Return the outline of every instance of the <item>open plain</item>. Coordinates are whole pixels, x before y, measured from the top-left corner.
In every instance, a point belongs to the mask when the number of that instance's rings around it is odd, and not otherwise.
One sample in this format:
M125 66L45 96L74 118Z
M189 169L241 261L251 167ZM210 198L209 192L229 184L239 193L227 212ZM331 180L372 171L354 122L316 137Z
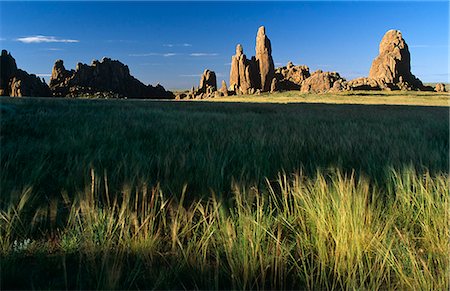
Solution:
M288 101L338 103L343 99L349 103L372 103L375 95L308 95L305 100L293 93L254 96L249 103L234 97L237 102L105 100L32 98L1 98L1 221L0 236L2 288L101 289L182 289L186 288L267 289L365 288L370 289L444 289L449 283L449 216L449 113L443 95L410 94L386 95L383 103L422 104L418 105L380 105L299 103L279 104Z

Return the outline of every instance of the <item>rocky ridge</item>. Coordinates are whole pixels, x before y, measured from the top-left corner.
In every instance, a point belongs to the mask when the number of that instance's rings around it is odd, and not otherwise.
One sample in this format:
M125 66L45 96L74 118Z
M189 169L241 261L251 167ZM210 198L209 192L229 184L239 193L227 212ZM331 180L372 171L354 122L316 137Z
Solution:
M248 59L244 53L243 48L239 43L236 47L236 51L231 60L230 77L230 85L226 95L241 94L259 94L263 92L272 92L294 90L298 90L304 93L320 93L365 90L415 90L445 92L445 84L437 84L435 88L424 86L420 80L411 73L410 54L408 47L400 31L396 30L389 30L383 37L379 46L379 54L373 61L368 77L362 77L347 81L336 72L324 72L319 70L311 74L308 66L302 65L294 65L291 61L285 67L274 68L273 64L271 43L266 34L265 27L261 26L258 30L256 40L256 56ZM204 98L222 96L222 94L214 94L210 92L200 97Z
M79 63L76 66L75 70L66 70L62 60L57 60L53 67L50 82L50 88L54 96L69 97L83 96L90 97L115 98L137 98L141 99L148 98L172 98L175 96L169 91L167 91L160 85L153 86L144 84L131 75L128 67L119 61L104 57L101 61L95 60L90 65Z

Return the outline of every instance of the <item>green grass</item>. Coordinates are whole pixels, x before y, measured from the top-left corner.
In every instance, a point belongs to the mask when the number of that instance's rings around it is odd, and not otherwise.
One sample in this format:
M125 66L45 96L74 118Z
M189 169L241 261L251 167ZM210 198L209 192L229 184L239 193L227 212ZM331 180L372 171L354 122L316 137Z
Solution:
M334 93L313 94L307 93L302 93L298 91L290 91L286 92L266 93L259 95L246 95L230 96L217 98L207 99L207 101L216 102L241 102L270 103L315 103L338 104L357 104L380 105L386 104L393 105L409 105L432 106L449 106L450 97L449 93L425 92L397 91L354 91Z
M221 289L446 289L449 285L449 124L448 107L413 106L303 104L277 104L131 101L115 100L11 99L2 98L1 102L0 245L1 288L74 289Z

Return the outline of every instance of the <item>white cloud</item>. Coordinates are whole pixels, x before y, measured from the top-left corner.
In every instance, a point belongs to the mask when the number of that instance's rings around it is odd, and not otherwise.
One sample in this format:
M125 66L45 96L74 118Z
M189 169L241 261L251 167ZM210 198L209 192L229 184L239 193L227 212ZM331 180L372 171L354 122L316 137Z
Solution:
M151 53L135 54L129 54L129 56L136 57L141 57L154 56L158 56L169 57L178 55L180 54L174 53L168 52L170 53Z
M191 47L192 45L193 44L186 43L176 44L172 44L168 43L170 44L163 44L164 47Z
M188 55L196 57L209 56L216 56L219 54L217 53L192 53Z
M41 50L50 51L63 51L63 49L59 48L45 48Z
M48 73L39 73L41 74L36 74L36 76L41 77L49 77L52 75Z
M16 41L20 41L20 42L29 44L30 43L75 43L79 42L79 40L69 39L60 39L53 36L49 36L37 35L35 36L31 36L19 38L16 39Z

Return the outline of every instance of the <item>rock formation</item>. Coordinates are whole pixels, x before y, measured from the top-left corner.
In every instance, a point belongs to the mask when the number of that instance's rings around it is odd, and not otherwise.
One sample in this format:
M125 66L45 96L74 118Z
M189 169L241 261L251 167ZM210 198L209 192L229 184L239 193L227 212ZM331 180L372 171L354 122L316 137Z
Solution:
M210 70L206 69L203 73L200 78L200 83L198 88L193 87L190 91L181 92L175 97L177 100L184 99L203 99L216 97L227 96L231 93L227 89L225 81L222 81L222 87L217 91L217 85L216 76L215 72Z
M256 51L256 61L258 65L261 83L261 87L257 86L263 91L269 91L270 89L272 80L274 76L274 63L271 55L272 51L271 47L271 43L269 39L265 33L265 26L259 27L256 39L256 45L255 49Z
M274 77L277 81L276 91L300 90L303 81L310 77L309 67L302 65L294 66L293 62L288 62L287 66L277 68L275 71L275 75ZM272 92L272 87L271 90Z
M14 58L6 50L2 50L0 58L0 67L1 71L0 76L0 96L10 96L14 97L31 96L48 97L52 95L47 84L42 80L33 74L29 74L25 71L18 69Z
M220 87L219 92L223 94L223 96L227 96L229 95L228 90L228 88L226 83L223 79L222 81L221 88Z
M255 58L248 60L243 52L243 48L239 43L236 47L236 54L232 58L230 73L230 90L235 92L239 94L251 94L251 89L258 86L258 82L259 76L257 72L257 68Z
M248 59L244 53L241 45L239 43L236 47L236 54L232 57L230 73L230 85L229 90L238 94L254 94L263 91L270 91L272 80L274 76L274 65L271 53L271 44L269 39L266 35L264 26L261 26L258 30L256 41L256 55Z
M369 79L373 79L383 83L387 87L393 89L420 89L424 87L421 81L411 73L410 54L408 46L402 36L401 32L397 30L389 30L382 39L379 46L379 54L373 61L369 74Z
M50 88L55 96L67 96L74 97L81 96L122 98L120 97L135 98L174 98L173 94L169 91L167 91L160 85L153 86L144 84L129 74L129 67L116 60L112 60L108 58L103 58L101 62L94 60L91 65L78 63L75 70L68 71L65 68L62 60L57 60L52 70L52 75L50 81Z
M203 92L201 93L213 92L217 90L217 84L216 75L214 71L209 71L211 70L206 69L202 75L200 80L199 91Z
M9 84L10 80L13 75L17 70L17 66L15 60L6 50L2 50L0 58L0 95L3 96L8 96L10 92Z
M445 84L441 83L437 83L434 90L437 92L446 92Z
M314 72L311 76L302 82L301 89L300 91L304 93L322 93L330 91L333 87L335 82L339 81L342 82L343 80L338 73L334 72L324 72L320 70Z

